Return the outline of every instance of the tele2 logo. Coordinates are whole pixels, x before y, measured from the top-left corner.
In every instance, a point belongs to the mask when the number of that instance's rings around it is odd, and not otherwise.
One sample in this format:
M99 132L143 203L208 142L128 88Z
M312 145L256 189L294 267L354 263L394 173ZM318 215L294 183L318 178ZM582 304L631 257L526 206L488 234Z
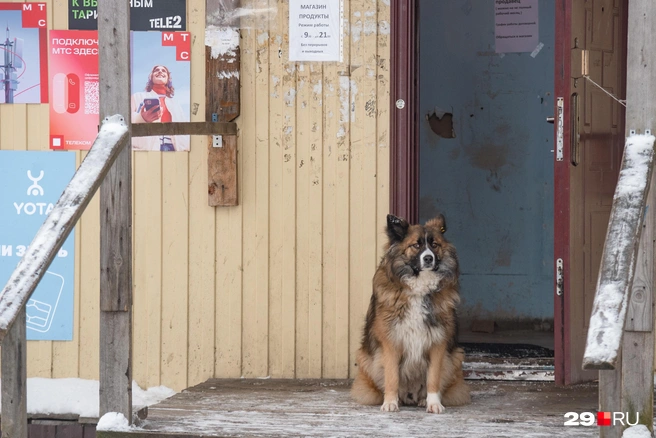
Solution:
M563 415L567 419L564 423L564 426L613 426L617 425L628 426L634 426L639 424L639 413L635 412L635 423L630 421L633 416L628 413L620 412L597 412L596 415L592 412L585 412L579 413L573 412L569 412Z

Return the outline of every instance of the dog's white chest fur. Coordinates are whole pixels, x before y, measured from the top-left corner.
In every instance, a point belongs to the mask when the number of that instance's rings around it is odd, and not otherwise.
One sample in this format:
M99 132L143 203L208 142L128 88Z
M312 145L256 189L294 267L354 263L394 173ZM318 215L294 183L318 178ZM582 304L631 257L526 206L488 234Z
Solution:
M442 340L444 336L444 330L439 324L436 326L426 322L430 319L429 314L434 310L425 301L425 293L412 293L407 302L405 311L402 317L395 321L395 326L391 333L393 341L400 345L403 351L404 362L408 365L416 365L423 361L426 353L433 344ZM417 292L415 288L412 292Z

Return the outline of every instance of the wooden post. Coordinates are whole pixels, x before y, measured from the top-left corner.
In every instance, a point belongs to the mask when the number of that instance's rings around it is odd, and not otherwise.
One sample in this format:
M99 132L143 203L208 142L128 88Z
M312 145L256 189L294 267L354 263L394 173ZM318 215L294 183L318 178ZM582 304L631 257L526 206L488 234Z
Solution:
M621 412L629 413L629 421L636 422L635 414L639 415L639 421L653 433L653 396L654 332L653 328L654 258L654 233L656 206L656 175L652 175L644 220L631 296L627 311L627 319L622 346L621 387ZM653 135L656 128L656 61L644 54L653 52L656 48L656 4L651 0L631 0L629 4L628 29L626 130L628 136L633 132L644 135L648 129ZM621 436L621 427L614 427L616 435L607 436Z
M100 416L110 412L122 413L132 424L132 330L131 326L132 304L132 214L131 147L127 136L128 147L124 147L101 186L100 195L101 222L100 229ZM119 113L123 116L130 132L130 63L129 0L115 0L98 2L99 68L100 78L100 118Z
M240 114L240 84L239 80L240 62L239 36L238 21L231 18L235 9L240 6L240 0L206 0L206 120L213 122L231 122ZM237 135L224 135L222 136L210 136L208 140L208 202L210 206L233 206L238 204L237 166Z
M3 341L1 349L1 370L2 392L1 402L2 406L0 427L2 431L2 438L28 438L27 410L26 365L26 312L24 306L18 313L17 317Z

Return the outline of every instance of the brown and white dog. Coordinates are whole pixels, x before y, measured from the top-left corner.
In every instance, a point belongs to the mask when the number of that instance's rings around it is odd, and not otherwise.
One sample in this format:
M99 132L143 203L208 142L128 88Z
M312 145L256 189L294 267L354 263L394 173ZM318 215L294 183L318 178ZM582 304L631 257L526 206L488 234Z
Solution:
M462 405L470 402L469 386L464 382L462 367L465 352L456 345L456 308L459 302L459 269L455 247L443 237L446 227L444 216L439 215L424 225L411 225L405 220L388 214L386 231L389 239L387 250L373 278L373 290L366 318L361 348L357 354L358 371L350 393L357 402L368 405L381 404L381 411L399 411L399 404L425 406L428 413L443 413L444 405L451 406Z

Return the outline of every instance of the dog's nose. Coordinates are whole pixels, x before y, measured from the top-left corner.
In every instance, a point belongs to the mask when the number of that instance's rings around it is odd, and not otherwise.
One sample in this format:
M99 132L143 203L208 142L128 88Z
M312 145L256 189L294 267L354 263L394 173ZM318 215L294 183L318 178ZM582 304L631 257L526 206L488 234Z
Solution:
M428 265L433 263L434 258L433 257L432 255L428 254L423 257L423 262Z

